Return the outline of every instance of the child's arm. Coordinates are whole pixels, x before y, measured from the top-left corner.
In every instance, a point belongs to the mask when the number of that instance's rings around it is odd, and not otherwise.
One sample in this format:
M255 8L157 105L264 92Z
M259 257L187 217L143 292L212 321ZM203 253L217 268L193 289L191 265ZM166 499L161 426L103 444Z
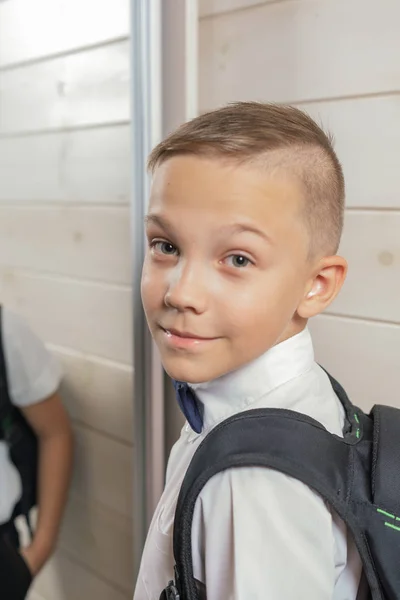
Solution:
M194 517L192 535L192 547L194 576L206 584L208 600L260 598L294 600L332 600L335 578L335 549L332 516L322 499L303 484L278 472L260 468L244 468L227 471L215 477L206 485L197 502Z
M50 556L54 549L67 496L67 492L71 474L72 456L72 436L70 423L57 392L49 398L21 409L25 417L37 435L39 444L38 503L38 523L34 538L30 546L21 551L34 576L38 572Z

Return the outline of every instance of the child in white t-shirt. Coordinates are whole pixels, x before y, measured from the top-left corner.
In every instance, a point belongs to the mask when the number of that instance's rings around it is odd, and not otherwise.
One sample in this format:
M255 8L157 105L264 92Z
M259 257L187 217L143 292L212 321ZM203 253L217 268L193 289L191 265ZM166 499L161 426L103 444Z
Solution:
M23 598L32 579L42 567L54 550L67 493L71 470L72 456L72 439L70 423L59 396L61 372L55 359L28 327L24 321L6 308L1 308L2 358L7 380L9 401L19 409L37 436L39 457L37 478L38 494L38 518L33 538L28 546L22 548L14 513L22 492L22 483L19 471L10 458L9 448L4 433L4 423L0 423L0 519L0 596L11 600Z

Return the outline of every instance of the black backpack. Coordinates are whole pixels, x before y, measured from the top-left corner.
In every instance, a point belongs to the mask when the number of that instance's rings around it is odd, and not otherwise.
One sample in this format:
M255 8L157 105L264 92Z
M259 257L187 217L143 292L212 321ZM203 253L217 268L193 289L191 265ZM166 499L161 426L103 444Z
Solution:
M18 408L12 404L9 394L3 344L2 309L0 305L0 440L4 440L8 447L10 459L16 467L20 475L22 483L22 496L14 509L12 520L21 515L25 516L29 528L32 535L32 529L29 515L31 508L35 506L37 502L38 445L36 435Z
M178 499L175 517L173 542L175 562L175 581L170 583L160 596L160 600L200 600L207 597L205 586L194 579L191 551L192 520L196 499L207 481L216 474L226 469L253 466L273 468L301 481L314 490L329 503L347 525L353 536L363 563L363 581L368 599L377 600L400 600L400 410L388 406L376 405L368 416L352 405L340 384L330 377L333 388L347 412L343 439L330 433L317 421L299 413L282 409L255 409L238 414L221 423L206 436L194 455L183 482Z

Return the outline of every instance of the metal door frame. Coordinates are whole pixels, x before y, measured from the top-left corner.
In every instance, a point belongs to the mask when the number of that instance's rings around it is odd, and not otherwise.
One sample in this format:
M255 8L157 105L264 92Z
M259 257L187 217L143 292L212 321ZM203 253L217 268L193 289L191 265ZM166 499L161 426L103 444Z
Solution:
M139 567L141 554L150 520L163 489L166 464L165 429L165 377L157 350L149 335L141 303L140 292L140 278L145 249L143 219L147 211L150 183L146 168L147 157L154 145L180 123L196 115L197 105L198 54L197 50L198 14L197 0L131 0L131 82L132 148L131 171L132 175L131 202L131 223L133 279L133 342L134 384L133 388L134 422L133 524L134 568L135 580Z

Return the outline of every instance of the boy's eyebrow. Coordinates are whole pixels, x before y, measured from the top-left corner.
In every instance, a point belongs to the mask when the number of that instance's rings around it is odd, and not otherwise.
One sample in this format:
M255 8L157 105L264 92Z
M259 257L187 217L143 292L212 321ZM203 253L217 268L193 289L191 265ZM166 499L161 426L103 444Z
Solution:
M173 228L171 224L164 218L159 215L153 214L149 214L144 217L144 223L146 226L150 224L152 224L157 225L163 229L167 232L171 232Z
M244 223L238 223L230 225L221 228L228 233L232 233L233 234L237 233L248 232L253 233L261 237L267 241L267 242L271 243L271 238L262 230L253 225Z

